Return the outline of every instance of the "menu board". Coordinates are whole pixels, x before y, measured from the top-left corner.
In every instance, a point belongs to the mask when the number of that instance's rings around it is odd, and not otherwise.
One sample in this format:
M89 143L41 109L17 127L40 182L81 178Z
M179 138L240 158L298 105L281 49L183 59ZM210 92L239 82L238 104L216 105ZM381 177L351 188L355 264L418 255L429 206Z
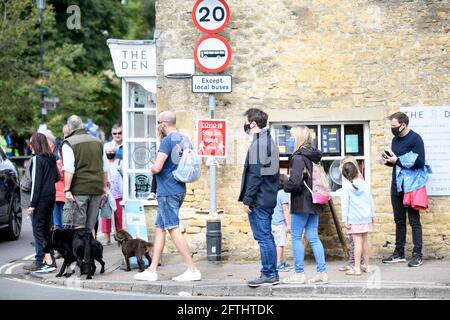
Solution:
M324 154L339 154L341 153L340 144L340 126L322 126L321 134L322 138L322 147L321 149Z

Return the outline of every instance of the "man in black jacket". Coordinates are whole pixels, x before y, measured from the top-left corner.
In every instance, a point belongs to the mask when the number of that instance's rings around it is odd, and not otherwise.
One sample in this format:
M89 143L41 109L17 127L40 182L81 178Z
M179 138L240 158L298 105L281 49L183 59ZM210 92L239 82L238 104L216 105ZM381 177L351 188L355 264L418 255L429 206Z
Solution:
M403 206L404 186L400 186L401 191L398 190L396 179L396 167L404 168L399 157L406 154L411 151L418 155L414 165L408 169L421 170L425 165L425 150L424 143L420 135L409 128L409 118L404 112L397 112L388 117L391 121L391 131L394 136L391 147L391 152L378 160L387 166L393 167L391 190L391 199L396 227L396 240L394 253L390 256L382 260L383 263L388 263L392 264L402 262L406 262L405 255L405 246L407 229L406 226L406 215L408 215L408 220L412 230L412 237L414 246L412 257L408 264L409 267L418 267L423 264L422 257L422 226L420 220L420 211L414 209L410 206Z
M279 283L279 277L276 269L277 259L276 248L273 236L271 230L271 219L276 203L278 189L279 173L279 157L277 149L271 137L270 132L267 126L268 115L261 110L253 108L248 110L244 113L245 120L244 129L247 134L254 134L254 139L248 151L243 172L239 200L243 202L244 206L244 210L248 215L250 224L254 238L259 243L262 266L260 277L252 281L247 282L249 286L254 287L264 284L270 284L274 285Z

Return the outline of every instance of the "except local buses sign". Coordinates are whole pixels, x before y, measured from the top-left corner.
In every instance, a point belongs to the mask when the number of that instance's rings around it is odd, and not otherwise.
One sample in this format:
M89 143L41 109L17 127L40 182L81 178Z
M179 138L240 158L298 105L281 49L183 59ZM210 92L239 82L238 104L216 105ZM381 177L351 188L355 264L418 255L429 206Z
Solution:
M217 33L223 30L227 25L230 19L230 10L227 4L224 0L197 0L193 8L192 13L192 17L194 24L197 28L203 32L208 33Z
M221 72L223 70L227 67L231 59L231 48L227 40L221 36L213 34L211 34L203 37L199 40L194 49L194 59L196 63L199 68L206 72L215 73Z
M231 75L193 75L192 78L192 93L232 93L232 79Z
M197 152L198 156L203 157L209 157L211 156L219 158L226 158L226 126L226 120L221 120L215 119L211 120L197 120Z

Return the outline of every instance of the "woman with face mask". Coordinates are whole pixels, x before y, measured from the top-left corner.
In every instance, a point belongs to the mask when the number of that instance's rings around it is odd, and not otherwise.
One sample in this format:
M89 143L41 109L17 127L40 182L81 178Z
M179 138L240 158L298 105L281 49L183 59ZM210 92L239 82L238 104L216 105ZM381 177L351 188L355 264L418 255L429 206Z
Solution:
M105 155L107 159L109 167L108 178L109 182L109 186L108 193L111 194L115 201L115 205L116 209L113 215L114 217L115 228L116 232L123 228L122 217L122 213L123 209L120 203L122 201L123 191L123 181L122 176L119 170L120 164L120 160L116 159L116 147L113 143L109 143L105 145ZM112 217L110 218L102 218L102 231L105 235L107 245L111 244L111 240L110 236L112 227ZM107 197L108 200L108 194Z

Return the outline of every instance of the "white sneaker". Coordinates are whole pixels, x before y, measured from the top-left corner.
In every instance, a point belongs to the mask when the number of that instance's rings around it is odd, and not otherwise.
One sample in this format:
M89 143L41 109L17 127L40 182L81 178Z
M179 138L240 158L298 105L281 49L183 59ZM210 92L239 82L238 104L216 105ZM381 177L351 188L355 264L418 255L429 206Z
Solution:
M313 284L327 284L328 282L328 276L326 272L318 272L313 278L308 281L308 283Z
M299 273L295 273L282 281L284 283L289 284L293 283L298 284L303 284L306 282L305 273L303 272Z
M138 273L137 272L134 276L134 279L138 280L147 281L157 281L158 279L158 275L156 271L154 272L152 272L147 269L145 271Z
M175 281L197 281L201 280L201 274L199 270L197 269L193 272L188 268L184 273L176 277L173 277L172 280Z

